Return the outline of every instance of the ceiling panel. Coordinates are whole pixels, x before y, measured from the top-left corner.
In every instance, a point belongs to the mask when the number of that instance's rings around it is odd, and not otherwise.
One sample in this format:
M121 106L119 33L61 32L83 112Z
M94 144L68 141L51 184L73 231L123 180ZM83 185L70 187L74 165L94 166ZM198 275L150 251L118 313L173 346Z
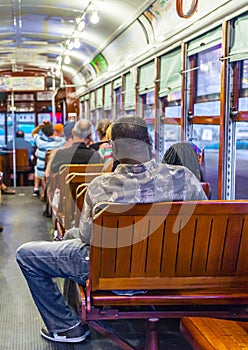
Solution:
M100 52L116 38L120 35L127 26L134 21L136 17L142 13L146 7L150 5L153 1L149 1L137 0L133 1L127 0L2 0L0 4L0 20L1 24L0 37L0 71L12 70L12 66L22 63L24 69L47 69L49 72L60 71L68 78L72 81L77 74ZM89 21L93 10L98 10L100 20L98 24L93 24ZM70 50L68 46L70 41L73 42L75 38L79 39L80 47ZM86 26L83 31L78 31L78 18L84 19ZM65 55L69 55L71 60L70 67L66 67L64 61Z

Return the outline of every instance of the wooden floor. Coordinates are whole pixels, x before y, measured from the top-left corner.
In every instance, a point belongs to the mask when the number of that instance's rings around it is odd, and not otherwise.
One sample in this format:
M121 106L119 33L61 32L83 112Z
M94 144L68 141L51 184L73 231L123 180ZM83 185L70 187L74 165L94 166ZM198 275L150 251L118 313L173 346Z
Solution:
M42 325L42 320L33 302L25 281L15 260L15 251L22 243L33 240L52 240L51 228L52 230L51 219L43 217L44 204L36 198L32 196L33 187L17 187L17 193L13 196L3 195L0 213L0 224L4 227L4 231L0 235L0 317L1 321L0 332L0 350L65 350L70 349L81 350L117 350L120 348L114 343L92 330L91 335L85 342L75 345L58 344L52 343L41 338L39 332ZM160 350L190 350L192 349L184 339L180 333L179 328L179 320L175 319L161 320L159 324L160 346ZM122 336L140 349L144 346L145 326L143 320L137 320L127 321L123 320L112 323L115 327L116 332L119 332Z

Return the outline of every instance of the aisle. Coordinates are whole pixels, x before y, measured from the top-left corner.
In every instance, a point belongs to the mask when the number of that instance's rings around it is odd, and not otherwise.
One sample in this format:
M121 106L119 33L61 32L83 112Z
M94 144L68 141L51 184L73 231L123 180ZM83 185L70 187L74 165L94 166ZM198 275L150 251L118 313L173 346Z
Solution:
M5 228L0 235L0 317L1 321L0 334L0 350L93 350L117 350L120 348L111 341L92 331L90 338L81 344L75 345L57 344L51 343L41 338L39 332L42 325L42 320L33 302L25 281L15 260L15 250L23 243L32 240L51 240L51 219L42 216L44 204L32 196L32 187L18 187L16 195L12 196L2 195L2 204L0 210L0 223ZM178 330L178 320L169 320L160 322L160 334L162 333L161 349L190 350L191 348L183 339ZM124 337L128 337L135 345L141 345L144 339L144 323L140 320L136 320L131 322L123 321L115 322L116 330L121 332Z

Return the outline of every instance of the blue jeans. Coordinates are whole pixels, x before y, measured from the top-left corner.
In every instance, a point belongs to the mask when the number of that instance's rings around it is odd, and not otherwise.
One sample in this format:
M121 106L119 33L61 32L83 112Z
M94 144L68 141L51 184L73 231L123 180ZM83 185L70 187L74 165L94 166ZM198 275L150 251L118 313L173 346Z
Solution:
M51 332L62 332L76 325L79 321L79 315L71 308L67 304L56 283L53 279L58 277L63 278L68 278L80 284L84 285L87 278L89 266L89 245L83 244L80 239L72 239L59 242L32 242L26 243L19 247L16 254L16 258L29 287L35 303L40 313L47 328Z

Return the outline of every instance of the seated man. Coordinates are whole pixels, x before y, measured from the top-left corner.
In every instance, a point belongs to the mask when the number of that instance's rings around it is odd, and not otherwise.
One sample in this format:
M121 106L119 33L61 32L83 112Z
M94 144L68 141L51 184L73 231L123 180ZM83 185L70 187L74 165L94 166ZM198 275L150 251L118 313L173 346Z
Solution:
M185 167L163 164L159 164L153 159L149 140L148 131L144 119L136 116L122 117L113 123L112 134L114 156L121 162L113 173L106 173L96 178L89 184L80 220L80 226L78 230L80 238L71 239L58 242L30 242L23 245L17 250L16 259L26 279L34 300L46 326L41 329L41 335L49 341L75 343L85 340L89 333L88 324L81 324L78 314L68 306L54 280L57 277L67 278L84 285L88 274L89 252L89 246L92 230L92 209L95 204L104 201L128 203L147 203L178 200L203 200L207 199L199 182L193 174Z
M69 147L57 150L57 151L52 160L50 166L50 171L53 173L57 173L61 165L66 164L80 164L97 163L101 163L101 158L98 152L86 146L86 140L91 134L92 125L89 120L84 119L80 119L80 120L76 122L72 130L73 140L73 144Z
M23 131L22 130L18 130L16 133L15 144L15 148L18 149L27 149L28 151L29 158L30 164L32 163L32 159L34 150L30 142L26 140L25 140L24 136L25 136ZM14 149L13 148L13 140L12 140L7 143L7 148L10 150Z

